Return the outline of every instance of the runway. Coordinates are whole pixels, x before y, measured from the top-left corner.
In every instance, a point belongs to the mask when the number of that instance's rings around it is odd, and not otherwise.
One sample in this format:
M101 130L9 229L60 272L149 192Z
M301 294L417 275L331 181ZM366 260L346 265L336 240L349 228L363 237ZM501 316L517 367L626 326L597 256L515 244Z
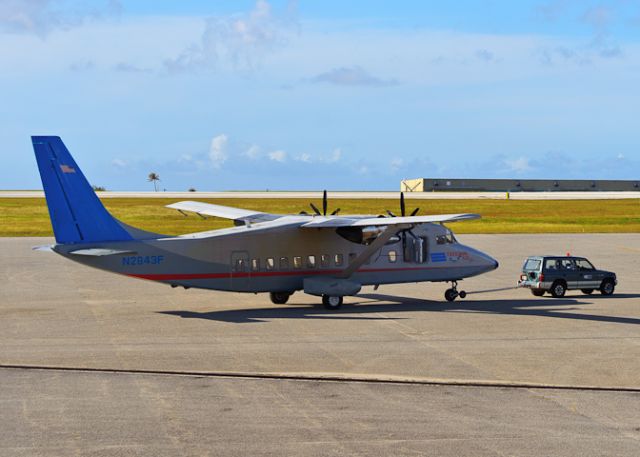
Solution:
M460 235L460 241L492 254L502 265L495 272L460 283L467 292L494 290L451 303L443 301L444 284L417 284L366 288L360 296L349 298L341 311L328 312L312 297L297 293L286 307L271 304L266 296L190 290L186 291L88 269L50 253L30 251L31 246L46 244L50 239L1 238L0 325L0 455L413 455L417 454L487 456L518 455L639 455L640 443L640 292L635 286L640 268L640 234L592 235ZM597 266L617 271L620 284L614 297L586 296L571 292L563 299L535 298L526 291L512 289L526 255L565 252L589 257Z
M615 199L640 199L640 191L630 191L628 192L513 192L508 194L504 192L408 192L404 194L407 199L423 200L438 199L480 199L503 200L507 199L520 200L592 200ZM157 192L107 191L97 193L100 198L165 198L191 200L196 199L283 199L298 198L307 200L321 198L322 190L316 191L230 191L208 192L175 192L171 191ZM334 199L397 199L400 191L359 192L343 191L328 191L329 198ZM0 198L44 198L44 191L5 191L0 191Z

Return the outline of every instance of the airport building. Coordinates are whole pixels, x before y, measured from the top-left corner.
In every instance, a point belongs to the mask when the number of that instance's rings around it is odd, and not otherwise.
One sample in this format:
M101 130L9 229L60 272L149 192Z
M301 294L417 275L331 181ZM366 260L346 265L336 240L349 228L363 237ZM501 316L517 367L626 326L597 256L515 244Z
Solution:
M401 191L406 192L458 191L491 192L511 192L524 191L528 192L571 191L577 192L592 191L640 191L640 180L555 180L533 179L488 179L418 178L401 180Z

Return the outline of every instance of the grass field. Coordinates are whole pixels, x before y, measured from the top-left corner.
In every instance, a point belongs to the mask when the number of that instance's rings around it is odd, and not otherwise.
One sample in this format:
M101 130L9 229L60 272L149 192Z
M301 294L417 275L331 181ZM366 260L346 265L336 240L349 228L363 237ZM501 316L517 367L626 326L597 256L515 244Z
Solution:
M626 200L525 201L519 200L475 200L407 200L407 211L419 205L421 214L464 213L468 212L482 214L482 220L449 224L456 233L584 233L615 232L640 233L640 199ZM176 211L163 207L178 200L172 199L161 199L112 198L104 200L104 204L112 214L127 224L153 232L174 235L232 226L230 221L214 218L204 220L196 215L185 217ZM41 198L0 198L0 236L51 236L52 232L45 201ZM307 199L226 199L202 199L201 201L274 213L294 214L303 210L310 211ZM398 214L398 200L336 200L329 200L330 211L339 207L342 214L380 214L387 208ZM321 207L321 200L314 200L316 206Z

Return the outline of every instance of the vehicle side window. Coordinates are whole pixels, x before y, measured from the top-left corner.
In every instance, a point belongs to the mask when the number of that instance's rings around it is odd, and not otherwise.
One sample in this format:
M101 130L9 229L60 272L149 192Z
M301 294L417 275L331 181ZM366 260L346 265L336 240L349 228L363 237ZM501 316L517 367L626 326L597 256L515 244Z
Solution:
M321 267L328 267L330 264L330 259L329 255L323 254L322 254L320 258L320 263Z
M251 270L254 271L259 271L260 267L260 260L255 258L251 260Z
M307 267L310 268L315 268L316 266L316 258L314 255L311 255L307 256Z
M302 266L302 258L299 256L294 256L293 259L293 267L297 269L300 269Z
M335 254L334 258L334 262L336 266L341 266L343 263L343 255L341 254Z
M558 270L559 268L558 260L554 259L546 259L545 262L544 266L545 270Z
M388 258L390 263L395 263L397 259L397 255L396 251L392 250L388 252Z
M246 263L244 259L238 258L240 259L236 259L234 267L234 271L238 272L242 272L246 271Z
M280 260L280 268L281 270L285 270L289 268L289 264L288 257L281 257Z
M275 266L274 258L267 258L265 262L266 268L268 270L273 270Z
M560 262L560 268L564 270L575 270L576 268L575 264L573 260L574 259L562 259Z
M579 270L595 270L595 268L588 260L584 259L576 259L576 264Z

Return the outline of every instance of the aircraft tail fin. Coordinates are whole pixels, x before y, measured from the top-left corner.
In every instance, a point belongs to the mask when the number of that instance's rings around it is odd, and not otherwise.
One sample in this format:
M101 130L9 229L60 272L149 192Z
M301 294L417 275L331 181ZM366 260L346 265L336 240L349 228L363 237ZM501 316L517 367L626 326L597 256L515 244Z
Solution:
M112 216L102 204L64 144L58 136L32 136L32 142L40 173L56 241L61 244L76 243L86 243L106 241L120 241L133 240L132 236L119 221Z

